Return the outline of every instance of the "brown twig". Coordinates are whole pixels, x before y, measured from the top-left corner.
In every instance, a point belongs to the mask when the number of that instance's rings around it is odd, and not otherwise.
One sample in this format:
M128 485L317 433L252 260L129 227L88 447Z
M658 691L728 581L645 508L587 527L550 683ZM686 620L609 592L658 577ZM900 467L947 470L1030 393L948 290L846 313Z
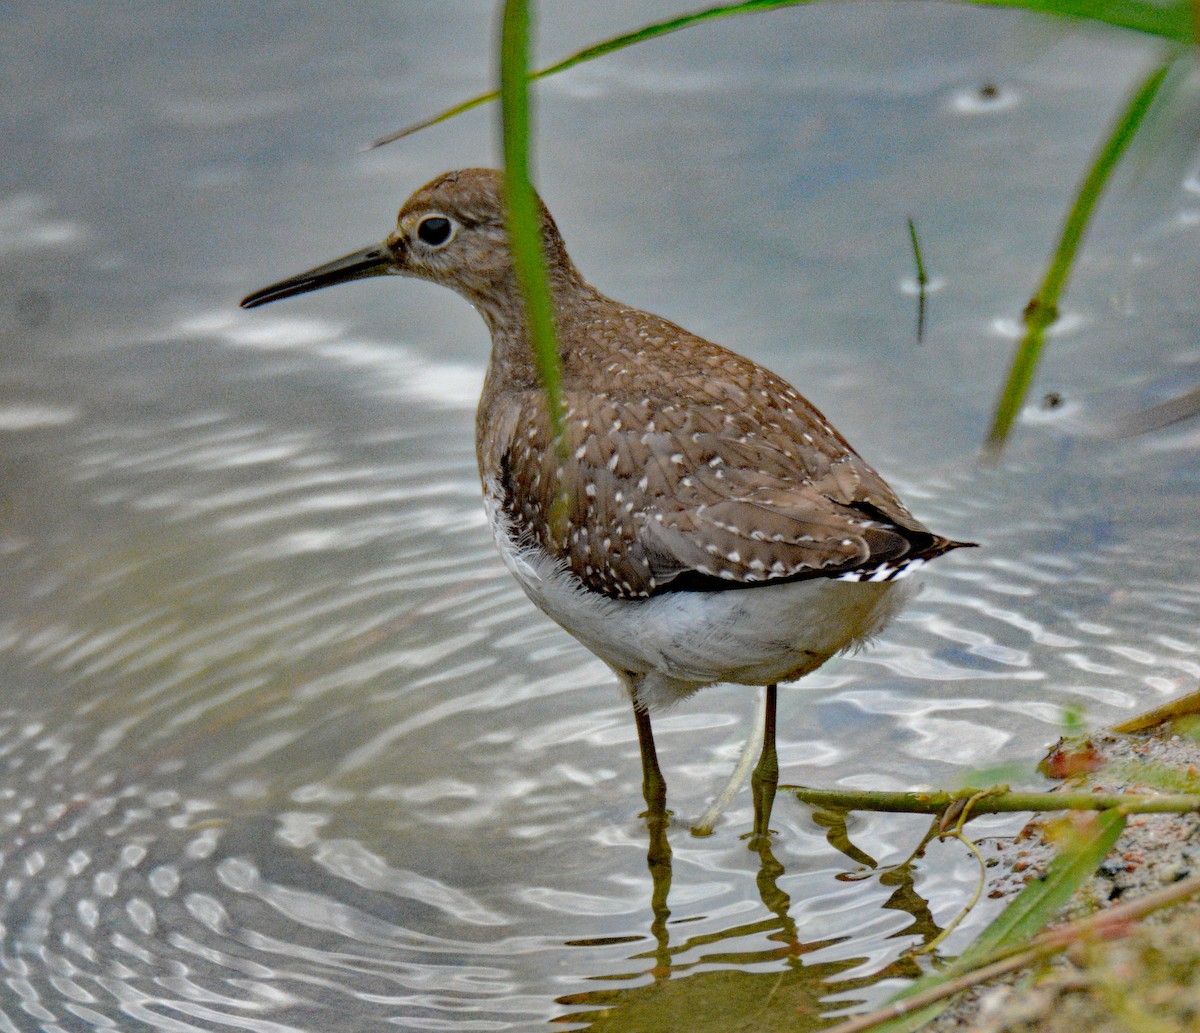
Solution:
M860 790L826 790L794 785L780 785L779 791L792 791L801 802L825 809L938 814L960 801L970 802L970 811L977 814L1033 811L1118 809L1126 813L1200 812L1200 794L1112 794L1084 792L1010 792L1001 786L983 793L977 788L932 792L891 792Z

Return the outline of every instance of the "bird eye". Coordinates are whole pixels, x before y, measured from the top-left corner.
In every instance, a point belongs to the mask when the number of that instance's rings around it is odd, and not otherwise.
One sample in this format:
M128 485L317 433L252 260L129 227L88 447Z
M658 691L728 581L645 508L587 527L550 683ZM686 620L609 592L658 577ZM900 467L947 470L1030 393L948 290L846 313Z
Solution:
M443 216L434 215L423 218L419 223L416 229L417 237L424 243L432 247L440 247L448 243L454 233L454 225L451 220Z

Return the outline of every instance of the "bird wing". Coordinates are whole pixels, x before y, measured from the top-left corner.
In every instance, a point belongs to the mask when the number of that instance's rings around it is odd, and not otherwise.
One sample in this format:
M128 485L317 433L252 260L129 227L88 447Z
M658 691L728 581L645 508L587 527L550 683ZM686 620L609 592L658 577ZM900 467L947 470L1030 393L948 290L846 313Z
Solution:
M503 445L491 468L501 470L503 505L519 535L559 558L589 589L618 598L639 598L665 591L733 588L773 581L868 572L954 547L915 519L876 472L850 448L818 411L778 380L779 404L744 405L743 392L719 388L723 401L657 400L653 393L615 398L612 392L569 391L564 394L566 446L561 449L534 446L549 439L544 395L533 389L509 410ZM495 442L497 428L479 439Z
M665 435L648 464L669 486L645 521L642 540L656 581L663 587L727 587L773 580L838 575L898 564L933 545L935 537L909 513L878 474L841 440L833 438L815 409L804 421L808 428L798 436L802 449L782 447L793 442L776 430L766 434L751 432L709 442L692 431ZM675 462L688 444L696 446L700 453ZM660 450L675 449L665 461ZM725 586L707 582L718 578Z

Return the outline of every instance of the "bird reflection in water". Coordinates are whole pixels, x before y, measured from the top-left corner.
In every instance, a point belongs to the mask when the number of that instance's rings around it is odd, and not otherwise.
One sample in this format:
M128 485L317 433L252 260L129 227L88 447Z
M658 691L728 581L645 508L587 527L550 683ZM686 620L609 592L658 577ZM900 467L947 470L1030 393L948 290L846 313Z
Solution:
M923 973L911 949L878 970L847 976L871 960L866 957L812 958L813 954L849 941L851 933L804 941L791 914L792 899L779 884L785 873L768 836L755 836L751 843L758 856L757 892L769 916L672 942L670 933L705 916L672 916L668 902L672 879L672 855L668 832L681 832L659 799L653 799L644 815L648 832L647 864L651 880L651 949L633 954L627 959L642 966L617 971L607 978L615 985L560 997L556 1002L570 1010L554 1021L566 1024L584 1023L588 1033L620 1033L680 1030L703 1033L749 1028L762 1032L819 1030L844 1020L846 1011L864 1005L864 995L846 996L891 979L915 979ZM914 948L932 944L941 932L925 899L915 889L916 866L911 856L899 865L883 867L848 839L844 815L817 811L813 820L827 829L827 840L871 878L893 891L881 908L909 913L913 921L891 937L912 939ZM592 948L646 942L644 936L573 940L569 945ZM773 946L722 952L714 948L751 937L766 938Z

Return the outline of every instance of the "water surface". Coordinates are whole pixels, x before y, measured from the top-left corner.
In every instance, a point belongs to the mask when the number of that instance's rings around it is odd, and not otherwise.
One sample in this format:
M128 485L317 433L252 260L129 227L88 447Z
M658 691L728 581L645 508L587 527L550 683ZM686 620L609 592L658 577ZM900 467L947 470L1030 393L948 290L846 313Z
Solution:
M492 4L83 5L63 10L16 2L0 13L9 158L0 172L0 563L6 588L0 607L0 1030L623 1029L802 1028L879 999L917 964L903 954L953 918L973 890L974 861L951 843L896 871L924 829L921 818L856 817L849 854L834 849L813 816L781 796L771 856L748 851L749 795L741 793L708 839L686 831L731 771L757 704L753 690L719 686L655 720L671 797L673 866L648 868L634 723L607 669L531 608L494 555L479 499L471 436L488 341L478 316L447 291L399 280L357 285L245 314L235 306L248 290L383 237L406 194L444 168L496 161L490 112L476 113L375 154L356 153L361 143L488 83ZM1014 326L1098 133L1157 54L1136 35L1069 35L1018 15L919 5L846 5L761 15L678 35L580 69L541 87L539 178L579 265L599 287L754 356L807 392L934 528L984 545L933 565L920 598L871 650L833 662L781 698L780 759L788 782L883 788L953 785L990 764L1030 760L1059 733L1064 707L1102 724L1196 686L1197 424L1111 440L1098 435L1117 418L1195 386L1198 204L1193 166L1156 192L1121 179L1104 203L1037 385L1064 403L1029 411L1003 464L982 469L974 458L1012 346ZM545 5L541 49L549 57L678 8L669 4ZM936 281L925 342L917 344L905 217L915 216ZM943 949L953 954L995 911L977 911ZM998 820L973 825L981 841L1018 827Z

